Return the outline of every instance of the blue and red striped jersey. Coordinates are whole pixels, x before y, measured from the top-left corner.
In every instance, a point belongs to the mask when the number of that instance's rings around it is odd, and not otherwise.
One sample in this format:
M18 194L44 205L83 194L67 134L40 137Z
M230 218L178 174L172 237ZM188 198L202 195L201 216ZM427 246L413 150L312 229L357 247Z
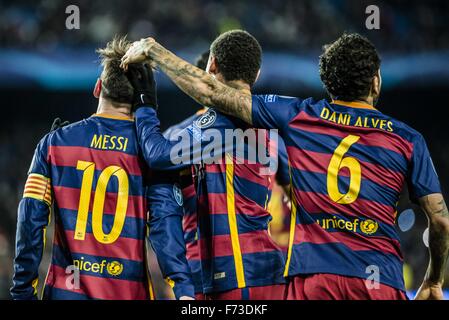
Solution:
M282 250L274 243L268 232L268 225L272 218L266 209L270 198L271 175L260 174L264 166L258 160L253 163L236 157L235 144L228 145L224 140L225 130L246 129L246 125L239 120L210 109L202 115L197 115L188 126L178 133L180 137L184 131L190 138L185 148L180 148L178 142L165 139L159 132L159 121L154 110L150 108L141 108L135 113L139 139L144 155L150 167L160 169L171 167L176 168L181 166L172 164L173 148L185 150L204 150L209 147L207 135L213 132L217 139L211 140L215 147L221 146L220 151L213 155L215 160L221 159L220 163L210 163L192 152L189 156L190 161L183 163L187 167L193 164L198 172L196 176L197 218L199 257L202 279L203 293L219 292L239 288L285 283L283 272L285 260ZM264 150L268 153L268 138L266 130L259 130L258 134L263 135ZM245 151L257 147L246 142ZM245 157L250 153L245 152ZM201 151L200 155L205 156Z
M159 182L158 173L149 171L140 155L134 121L126 118L115 118L104 115L95 115L89 118L57 130L45 136L37 147L25 188L24 197L20 203L17 235L14 283L11 293L15 299L36 297L37 269L42 256L43 230L48 223L50 206L54 200L55 231L51 264L49 268L43 295L43 299L149 299L153 297L146 259L146 238L149 226L151 243L155 251L164 276L168 277L174 285L175 294L193 296L193 287L185 255L185 247L182 234L182 209L179 199L179 188L167 182Z
M396 207L404 182L408 181L411 197L415 199L429 194L441 192L437 176L424 139L420 134L405 124L382 113L367 104L336 101L329 103L324 100L316 102L312 99L304 100L274 95L253 96L252 109L253 126L264 128L277 128L286 145L293 188L292 221L289 247L285 276L302 274L327 273L366 278L371 274L372 266L378 267L380 282L404 291L402 268L403 261L398 234L395 227Z
M201 267L198 243L197 205L197 199L196 190L194 182L195 169L192 165L187 167L179 170L179 182L183 196L183 211L184 209L183 224L184 238L186 245L186 257L190 267L193 281L195 288L195 293L203 293ZM179 123L172 126L162 133L168 140L176 140L176 131L184 129L194 122L198 117L206 111L206 109L201 109L194 115L186 119Z

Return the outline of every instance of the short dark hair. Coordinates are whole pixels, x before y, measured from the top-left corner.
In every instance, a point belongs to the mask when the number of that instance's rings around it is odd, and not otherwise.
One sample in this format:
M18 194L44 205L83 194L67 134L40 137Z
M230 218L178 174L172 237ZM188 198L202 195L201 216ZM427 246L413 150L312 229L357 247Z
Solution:
M105 48L96 49L98 54L99 54L103 68L101 77L102 81L102 90L101 94L108 99L118 103L132 103L134 90L131 84L125 74L124 70L120 66L121 59L132 44L126 39L126 36L116 36L112 41L108 42Z
M198 56L195 62L196 67L197 67L203 70L206 70L210 53L210 50L208 50L204 52L199 56Z
M242 30L232 30L222 34L214 40L210 49L211 53L216 60L220 73L222 74L226 81L242 80L252 86L255 82L261 66L262 54L261 46L253 36L247 32Z
M381 60L374 45L366 38L356 33L349 34L345 33L334 42L323 47L324 52L320 57L320 77L327 91L332 98L348 101L353 101L368 96L372 83L374 77L380 68Z

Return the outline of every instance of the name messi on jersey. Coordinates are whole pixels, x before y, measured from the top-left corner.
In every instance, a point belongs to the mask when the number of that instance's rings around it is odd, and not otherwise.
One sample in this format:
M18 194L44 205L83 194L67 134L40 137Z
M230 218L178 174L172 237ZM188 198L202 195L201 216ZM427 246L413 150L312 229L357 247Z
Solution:
M321 111L320 117L321 119L343 125L350 126L368 128L379 129L384 130L390 132L394 132L392 121L388 121L384 119L372 118L363 116L353 117L349 114L332 111L325 107Z
M94 134L91 141L90 147L93 148L104 150L111 150L122 151L126 152L127 147L128 143L128 138L122 137L122 136L100 135Z

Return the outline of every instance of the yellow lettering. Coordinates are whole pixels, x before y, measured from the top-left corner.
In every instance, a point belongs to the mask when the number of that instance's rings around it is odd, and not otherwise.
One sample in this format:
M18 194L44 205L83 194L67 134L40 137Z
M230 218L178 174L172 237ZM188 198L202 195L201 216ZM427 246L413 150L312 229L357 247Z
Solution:
M106 260L102 260L101 264L100 265L100 273L103 273L104 267L106 263Z
M83 265L83 269L82 270L86 271L90 271L91 269L91 264L92 266L91 262L87 261L85 261Z
M352 224L350 221L347 221L345 225L347 230L350 231L354 231L352 230L353 226L353 222Z
M347 123L347 119L349 115L348 114L344 114L340 113L338 118L338 122L336 123L346 125Z
M100 268L100 267L99 263L93 263L91 267L91 271L95 273L98 273Z
M107 145L109 141L110 136L108 135L104 135L103 138L102 150L103 148L104 150L107 149Z
M328 229L328 225L326 224L327 220L325 219L324 218L322 222L322 226L324 229Z
M387 124L387 131L392 132L393 132L393 124L390 120Z
M381 129L385 130L386 122L386 120L381 120L380 127Z
M118 146L117 150L122 150L123 148L123 142L124 138L123 137L119 137L117 140Z
M116 136L112 136L110 140L111 146L110 145L109 149L115 149L116 147L116 145L115 141L117 138Z
M333 218L329 218L317 219L316 222L319 226L326 230L331 228L350 231L355 232L357 232L357 227L359 224L359 219L357 218L352 221L347 221L344 219L339 219L335 216L331 217Z
M320 115L321 118L327 120L329 116L330 111L329 110L329 109L324 107L322 110L321 114Z
M371 119L372 121L373 128L377 128L377 126L380 120L378 119Z
M97 136L95 133L92 139L90 147L97 148L101 148L102 140L102 135L101 135L97 137Z
M336 122L336 112L333 112L330 117L329 120L329 121Z
M359 222L359 219L355 219L353 223L353 231L356 232L357 230L357 226Z
M362 127L362 121L360 116L359 116L356 121L355 125L354 126Z
M125 138L125 143L123 149L123 151L126 151L128 142L128 138Z
M340 229L344 229L345 223L346 222L342 219L338 220L338 228Z
M368 123L368 119L366 116L364 119L364 125L362 125L366 128L369 128Z

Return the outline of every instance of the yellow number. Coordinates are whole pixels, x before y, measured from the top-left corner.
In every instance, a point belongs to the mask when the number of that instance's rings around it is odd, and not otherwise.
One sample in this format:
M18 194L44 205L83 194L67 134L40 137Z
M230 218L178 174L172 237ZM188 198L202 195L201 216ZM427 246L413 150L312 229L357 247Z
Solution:
M361 167L359 162L354 157L343 157L352 145L358 141L361 137L350 135L344 138L336 149L329 164L327 178L327 190L330 197L334 202L341 204L350 204L356 201L360 191L361 181ZM350 183L348 192L345 194L340 193L338 186L338 175L340 170L345 167L348 168L350 172Z
M80 193L80 196L77 219L74 239L79 240L85 240L86 227L87 223L90 200L94 174L95 168L95 164L91 162L81 161L77 161L77 170L84 171Z
M116 241L120 235L124 225L128 203L129 189L129 181L126 172L121 168L117 166L109 166L100 173L95 192L92 213L92 228L95 239L99 242L105 244L110 244ZM78 240L85 240L85 235L90 201L91 197L93 180L95 169L95 163L83 161L78 161L77 165L77 169L83 171L83 175L80 196L77 220L74 239ZM112 228L109 234L105 234L103 230L103 215L106 190L109 181L112 176L116 177L118 181L118 191L116 208L114 220Z

